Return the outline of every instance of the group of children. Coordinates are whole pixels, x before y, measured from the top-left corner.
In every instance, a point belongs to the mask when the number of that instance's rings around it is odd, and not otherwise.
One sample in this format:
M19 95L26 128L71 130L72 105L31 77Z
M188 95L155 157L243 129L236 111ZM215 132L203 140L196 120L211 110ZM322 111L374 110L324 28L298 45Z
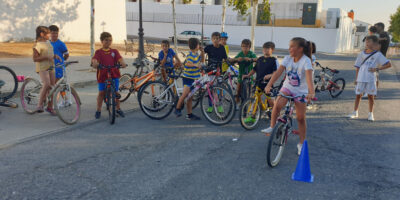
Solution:
M229 49L227 44L228 36L227 32L213 32L211 38L212 44L202 48L197 38L189 38L188 45L190 50L183 65L183 93L176 106L175 113L177 117L182 116L182 106L186 97L190 92L192 84L201 77L201 66L207 54L209 62L217 62L223 74L228 68L226 60L239 63L239 71L236 98L237 106L239 102L240 86L243 79L256 75L256 80L265 80L267 84L260 82L260 87L268 94L273 85L285 71L285 80L280 92L287 96L303 96L306 98L295 98L296 117L298 122L300 141L297 146L299 155L306 136L306 121L305 116L307 103L316 95L313 80L313 65L316 57L312 55L315 51L315 44L297 36L291 40L289 46L289 55L284 58L281 64L272 55L276 45L272 42L266 42L263 46L263 56L257 58L256 54L250 50L252 45L250 40L244 39L241 43L241 51L231 60L228 55ZM62 69L53 69L56 63L62 63L68 59L68 51L64 43L58 39L58 27L53 25L48 28L43 26L36 27L36 42L33 48L33 59L36 64L36 69L43 83L37 110L39 112L43 112L43 102L46 95L56 80L62 77ZM366 50L360 53L356 61L356 97L354 111L349 117L354 118L358 117L358 108L362 93L368 94L369 102L369 120L374 121L373 114L374 96L377 92L376 81L376 72L391 67L390 63L379 50L379 41L376 35L371 35L366 38ZM105 81L108 72L104 69L100 69L98 65L109 66L119 65L123 68L127 66L117 49L111 49L112 39L111 33L103 32L100 37L102 48L97 50L92 60L92 66L97 69L98 93L97 102L96 119L100 118L102 103L104 97ZM166 80L166 72L170 73L176 67L181 67L182 62L170 46L168 41L164 40L161 44L162 49L159 53L160 64L164 67L163 76ZM279 96L275 100L268 102L273 105L270 127L261 131L267 134L271 133L281 110L288 100ZM187 112L186 119L193 120L201 119L192 113L192 98L186 102ZM111 69L111 75L115 83L118 92L120 74L119 69ZM124 114L120 107L117 98L117 113L124 118ZM45 110L54 115L51 102L50 102ZM211 105L206 112L214 112Z

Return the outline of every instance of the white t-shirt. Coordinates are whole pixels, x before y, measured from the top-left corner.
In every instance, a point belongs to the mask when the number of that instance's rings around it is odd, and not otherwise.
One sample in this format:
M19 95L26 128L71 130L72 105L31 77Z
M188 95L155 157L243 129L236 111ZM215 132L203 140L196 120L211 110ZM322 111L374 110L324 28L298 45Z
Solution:
M359 74L358 72L357 82L376 82L376 72L369 72L369 69L374 68L387 64L390 61L380 52L378 52L366 60L362 66L360 66L365 59L373 52L367 53L363 50L358 56L355 63L355 67L359 68Z
M308 86L306 78L306 70L313 70L312 65L310 57L309 59L306 55L302 55L304 56L297 62L294 62L294 58L287 56L284 58L281 65L285 67L286 69L286 78L283 87L289 89L293 94L297 96L300 95L304 95L308 94Z

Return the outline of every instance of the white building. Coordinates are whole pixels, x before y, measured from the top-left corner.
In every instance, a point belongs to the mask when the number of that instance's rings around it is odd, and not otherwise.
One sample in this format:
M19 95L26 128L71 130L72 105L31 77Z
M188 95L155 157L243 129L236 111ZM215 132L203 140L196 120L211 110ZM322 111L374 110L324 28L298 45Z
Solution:
M275 23L260 23L259 19L255 31L255 46L262 46L264 42L271 41L275 43L277 48L281 48L286 49L291 38L296 37L303 37L316 43L318 51L333 53L347 51L353 49L354 26L352 21L342 9L330 9L324 12L321 8L322 1L318 0L274 0L281 3L272 4L277 9L286 8L282 10L271 10L274 14L276 19L272 18ZM143 2L143 22L145 37L166 38L173 36L172 14L171 16L172 8L170 4L163 4L151 2ZM251 28L251 21L249 16L245 18L238 16L237 12L228 7L226 14L226 24L225 29L229 36L228 44L240 45L241 40L246 38L250 38ZM178 33L187 30L201 31L201 9L200 5L190 4L177 4L176 9L177 29ZM222 5L207 5L205 8L204 30L205 34L209 36L213 32L221 30L221 19ZM127 2L127 31L128 35L137 35L138 25L138 3ZM308 8L311 5L312 14L308 20L303 20L303 10Z
M368 36L369 31L368 31L371 25L371 24L362 21L356 20L354 22L356 26L356 30L354 42L354 48L360 49L364 49L365 45L363 41L363 39L367 36Z

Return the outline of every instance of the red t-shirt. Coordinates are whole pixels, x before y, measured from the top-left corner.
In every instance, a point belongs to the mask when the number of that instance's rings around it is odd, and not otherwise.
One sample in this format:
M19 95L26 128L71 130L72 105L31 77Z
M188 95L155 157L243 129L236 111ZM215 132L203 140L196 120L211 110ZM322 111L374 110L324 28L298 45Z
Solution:
M107 66L115 66L120 59L122 58L118 51L118 50L109 48L108 50L100 49L96 50L95 54L92 59L96 59L99 63L100 65ZM97 69L97 79L98 83L104 83L107 78L107 69L100 69L102 70ZM118 68L112 68L111 71L111 77L114 78L120 78L120 72Z

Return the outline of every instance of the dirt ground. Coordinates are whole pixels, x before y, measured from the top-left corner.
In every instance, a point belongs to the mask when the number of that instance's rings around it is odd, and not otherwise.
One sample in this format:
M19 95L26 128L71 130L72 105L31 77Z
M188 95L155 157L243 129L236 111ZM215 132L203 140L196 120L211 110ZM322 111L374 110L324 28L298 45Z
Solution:
M32 56L32 48L34 44L35 43L0 43L0 58L9 58L28 57ZM72 56L89 56L90 54L90 44L88 43L71 43L67 42L66 45L69 51L71 57ZM125 54L125 45L121 44L113 44L112 47L118 49L123 57ZM138 49L137 45L133 47L134 51L133 54L129 52L128 51L127 55L134 56L136 57L137 55ZM161 47L157 44L158 45L154 45L154 53L152 52L148 52L153 54L156 52L160 51ZM101 44L96 42L95 49L99 49L101 46Z

